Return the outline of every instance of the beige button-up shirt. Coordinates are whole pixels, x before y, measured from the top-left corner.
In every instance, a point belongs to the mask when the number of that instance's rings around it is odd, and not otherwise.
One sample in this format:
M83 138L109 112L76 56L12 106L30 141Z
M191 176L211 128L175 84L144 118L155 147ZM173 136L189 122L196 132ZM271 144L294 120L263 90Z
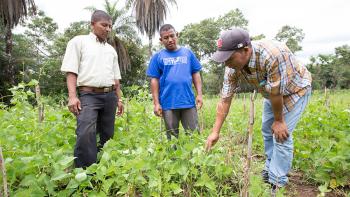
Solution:
M92 33L88 35L83 35L77 36L68 42L61 68L61 71L66 72L71 72L77 74L77 86L104 87L109 87L115 84L115 79L121 79L121 77L118 62L118 56L114 48L110 44L106 43L102 43L98 41L96 35Z

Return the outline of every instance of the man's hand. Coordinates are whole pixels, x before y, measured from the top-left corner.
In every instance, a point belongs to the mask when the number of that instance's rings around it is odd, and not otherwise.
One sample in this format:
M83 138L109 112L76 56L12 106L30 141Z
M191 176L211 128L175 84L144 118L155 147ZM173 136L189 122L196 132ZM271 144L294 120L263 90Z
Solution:
M217 132L213 132L208 136L206 144L206 151L210 151L212 147L216 144L219 139L219 134Z
M162 117L162 109L160 104L155 104L154 107L154 114L157 116Z
M117 116L121 116L124 112L124 109L123 104L121 100L118 100L117 104L118 110L117 112Z
M287 126L284 120L280 121L274 121L271 127L272 133L273 133L275 137L277 142L282 143L289 137Z
M202 95L197 95L196 97L196 101L197 109L201 109L203 104L203 100Z
M76 97L69 97L68 103L68 107L69 111L73 113L75 116L79 115L79 111L81 110L81 103L79 99L75 96Z

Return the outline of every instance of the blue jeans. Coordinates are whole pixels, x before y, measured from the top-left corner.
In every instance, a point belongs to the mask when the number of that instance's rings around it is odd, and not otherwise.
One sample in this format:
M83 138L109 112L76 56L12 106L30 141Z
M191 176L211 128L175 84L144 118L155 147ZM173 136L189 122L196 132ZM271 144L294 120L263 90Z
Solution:
M262 120L262 132L264 143L265 153L266 157L265 168L266 174L268 172L269 182L276 185L280 187L284 186L288 181L287 174L291 168L293 156L293 139L292 135L293 131L297 124L310 98L311 92L311 88L303 97L298 100L293 109L293 110L284 114L284 118L287 125L289 136L287 140L282 143L277 142L273 134L272 135L271 127L274 121L274 116L270 100L264 98L264 106Z

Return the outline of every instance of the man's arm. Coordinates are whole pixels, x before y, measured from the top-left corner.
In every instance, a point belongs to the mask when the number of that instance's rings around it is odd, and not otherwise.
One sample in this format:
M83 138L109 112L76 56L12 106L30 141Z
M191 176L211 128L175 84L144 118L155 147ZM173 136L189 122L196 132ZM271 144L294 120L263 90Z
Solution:
M157 116L162 116L162 110L159 100L159 79L157 78L151 78L151 90L154 106L154 114Z
M271 127L272 132L275 136L276 140L281 143L286 140L289 136L287 126L284 119L283 112L283 96L279 94L280 95L276 95L270 94L270 99L272 107L272 110L274 114L274 121Z
M68 105L69 111L70 111L75 115L79 115L79 111L81 110L81 105L80 101L77 96L76 88L77 80L77 76L76 74L71 72L67 72L66 75L67 85L69 98L68 99Z
M193 73L192 76L193 81L197 94L196 98L197 106L198 109L202 109L201 108L203 104L202 91L202 84L200 74L200 72L195 72L197 73Z
M229 111L232 100L232 97L228 97L230 98L222 99L221 99L217 105L216 119L214 125L212 129L212 133L208 136L206 144L206 150L209 151L216 143L218 141L221 128L226 118Z
M116 95L118 98L118 104L117 102L118 109L117 114L118 116L123 114L124 110L123 107L122 96L121 92L120 83L118 79L113 80L115 81L115 89Z

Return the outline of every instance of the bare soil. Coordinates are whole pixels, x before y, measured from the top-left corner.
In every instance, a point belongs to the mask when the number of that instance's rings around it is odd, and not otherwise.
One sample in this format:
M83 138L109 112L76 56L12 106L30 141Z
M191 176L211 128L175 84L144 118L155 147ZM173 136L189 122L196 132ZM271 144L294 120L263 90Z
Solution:
M313 185L309 183L303 178L303 174L300 172L291 172L289 178L289 182L286 187L288 197L315 197L319 194L318 187L317 185ZM334 190L334 191L327 193L326 192L326 197L345 197L346 195L344 191L340 190Z

